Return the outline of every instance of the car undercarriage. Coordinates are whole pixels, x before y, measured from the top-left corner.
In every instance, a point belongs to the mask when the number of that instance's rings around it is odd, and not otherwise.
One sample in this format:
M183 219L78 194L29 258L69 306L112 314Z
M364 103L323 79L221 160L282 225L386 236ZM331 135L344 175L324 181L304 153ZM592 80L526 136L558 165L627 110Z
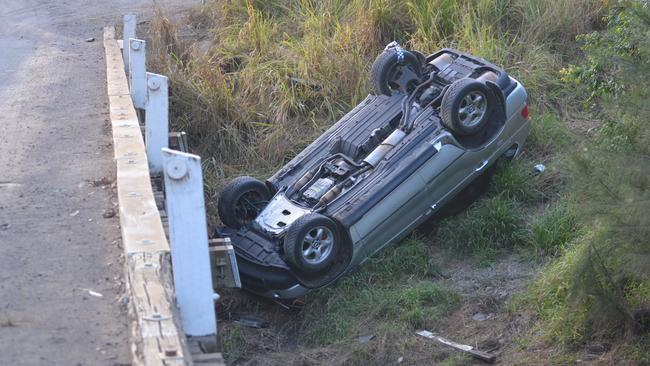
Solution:
M230 238L236 251L240 274L244 288L267 297L279 300L290 300L304 295L307 291L325 286L355 269L367 258L387 245L402 238L436 212L504 155L511 160L520 152L530 127L526 103L527 95L522 85L500 68L481 59L455 50L444 49L426 57L418 52L404 50L394 41L376 58L371 75L374 92L265 182L249 177L239 177L225 187L219 202L219 213L224 226L217 229L217 235Z

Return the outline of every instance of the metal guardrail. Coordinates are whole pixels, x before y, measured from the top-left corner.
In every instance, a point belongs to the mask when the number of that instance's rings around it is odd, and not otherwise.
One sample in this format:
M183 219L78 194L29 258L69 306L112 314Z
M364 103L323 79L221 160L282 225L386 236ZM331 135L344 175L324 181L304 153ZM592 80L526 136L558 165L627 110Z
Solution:
M124 37L122 50L112 27L104 28L104 43L107 66L107 84L117 172L117 182L121 229L125 256L127 290L130 306L133 363L137 365L176 365L193 364L187 337L216 336L217 328L214 302L218 297L213 288L213 276L208 241L200 157L192 154L168 149L168 81L165 76L146 72L146 42L135 38L136 17L128 14L124 19ZM169 220L169 243L165 233L152 191L150 175L164 175L167 216ZM145 111L144 131L146 146L136 108ZM220 355L213 354L210 364L223 364Z

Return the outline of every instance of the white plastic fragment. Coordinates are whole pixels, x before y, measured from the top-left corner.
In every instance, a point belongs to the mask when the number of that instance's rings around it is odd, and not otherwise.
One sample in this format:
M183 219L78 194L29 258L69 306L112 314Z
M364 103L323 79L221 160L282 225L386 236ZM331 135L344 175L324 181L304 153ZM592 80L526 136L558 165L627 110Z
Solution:
M103 296L104 295L100 293L92 290L88 290L88 294L95 297L102 298Z

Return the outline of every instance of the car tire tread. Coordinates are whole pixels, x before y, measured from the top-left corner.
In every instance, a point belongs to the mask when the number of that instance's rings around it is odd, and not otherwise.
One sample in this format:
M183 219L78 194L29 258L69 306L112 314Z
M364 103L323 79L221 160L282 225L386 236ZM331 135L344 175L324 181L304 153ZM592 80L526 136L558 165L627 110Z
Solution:
M268 200L271 197L267 186L259 180L249 176L242 176L234 179L225 186L220 195L217 210L220 218L224 225L236 229L243 227L243 222L233 214L238 200L241 196L247 192L253 191L258 193L264 198Z

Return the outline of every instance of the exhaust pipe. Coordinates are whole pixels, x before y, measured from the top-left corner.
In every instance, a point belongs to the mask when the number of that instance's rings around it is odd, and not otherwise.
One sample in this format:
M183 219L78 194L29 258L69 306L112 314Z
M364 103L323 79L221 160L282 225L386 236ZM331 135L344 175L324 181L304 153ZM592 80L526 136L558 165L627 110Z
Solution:
M389 151L402 141L405 136L406 136L406 132L399 129L396 129L375 149L364 159L364 162L373 167L376 167L379 163Z

